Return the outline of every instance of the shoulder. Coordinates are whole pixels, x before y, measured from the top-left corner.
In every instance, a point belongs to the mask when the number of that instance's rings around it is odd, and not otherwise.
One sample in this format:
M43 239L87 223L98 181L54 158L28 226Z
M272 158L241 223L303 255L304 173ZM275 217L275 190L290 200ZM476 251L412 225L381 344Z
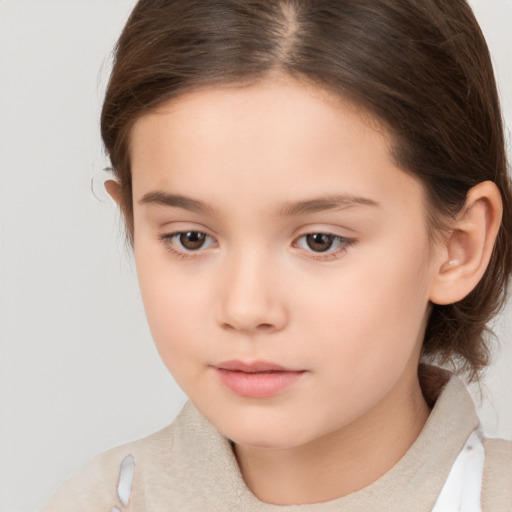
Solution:
M89 512L100 510L107 512L121 512L126 509L129 502L132 506L134 495L144 495L146 482L155 482L152 473L158 473L161 468L169 468L169 461L173 458L172 453L176 436L190 416L190 405L186 404L182 411L173 423L161 430L145 438L113 448L93 459L61 485L42 512Z
M484 469L482 493L482 500L483 510L491 510L494 512L512 512L512 441L508 441L501 439L485 439L484 444L486 455Z
M122 464L125 459L129 460L132 450L127 446L118 447L96 457L70 478L64 482L42 512L63 512L71 510L82 511L97 509L110 512L116 507L122 507L122 503L118 494L118 489Z

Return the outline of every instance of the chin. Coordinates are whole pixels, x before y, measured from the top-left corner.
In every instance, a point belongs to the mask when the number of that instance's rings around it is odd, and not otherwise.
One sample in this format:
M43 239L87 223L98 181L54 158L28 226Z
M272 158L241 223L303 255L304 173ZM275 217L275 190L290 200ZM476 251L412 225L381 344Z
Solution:
M285 450L294 448L303 444L303 443L299 441L295 442L288 437L282 438L276 438L271 435L266 436L256 435L242 435L238 436L233 436L228 438L237 445L255 449L270 450Z
M227 424L215 424L216 428L226 437L236 444L242 446L261 449L266 449L283 450L293 448L310 442L314 436L303 427L299 430L296 425L290 425L289 420L282 423L275 421L262 421L249 424L240 423L237 418L237 421L232 421Z

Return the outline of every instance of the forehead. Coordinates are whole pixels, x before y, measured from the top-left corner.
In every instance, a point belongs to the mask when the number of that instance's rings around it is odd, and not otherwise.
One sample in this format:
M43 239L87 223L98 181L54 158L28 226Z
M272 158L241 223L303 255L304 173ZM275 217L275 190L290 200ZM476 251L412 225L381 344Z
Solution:
M260 110L261 105L278 105L282 108L276 114L281 113L290 116L291 112L282 110L289 107L293 110L293 117L303 117L315 114L323 117L338 116L341 110L345 115L350 114L360 118L368 125L387 135L386 130L380 128L381 122L366 111L362 107L332 91L307 79L298 79L278 73L250 82L239 83L235 82L209 86L201 86L194 88L160 104L155 108L142 115L136 122L132 131L132 135L137 136L138 127L153 116L158 115L172 114L176 119L189 117L193 113L201 115L201 122L208 120L217 120L218 113L237 112L242 116L246 116L251 110L256 114L255 108L261 115L269 113ZM295 110L300 105L303 109Z
M155 141L155 134L171 135L174 130L179 138L192 137L196 143L207 142L207 138L219 140L229 136L233 142L251 142L253 146L264 142L268 152L273 142L281 147L287 142L295 143L305 137L313 144L322 138L327 142L334 126L340 126L345 119L356 137L369 130L377 132L386 144L391 143L391 136L377 119L355 104L323 88L306 81L299 81L283 75L276 75L250 84L225 84L220 86L200 88L180 95L161 104L157 108L142 116L135 122L131 135L131 145L132 153L141 143L148 144L147 136ZM313 138L312 129L318 135ZM308 132L307 127L313 128Z
M141 117L134 125L131 142L131 154L134 201L155 190L165 190L190 195L191 191L202 199L212 199L217 194L219 198L234 193L241 201L245 195L254 196L260 189L265 199L293 199L294 195L310 196L323 195L332 191L358 196L377 195L399 191L415 179L398 169L391 155L391 137L375 119L352 104L323 89L289 79L278 79L247 86L224 86L201 90L186 94L161 105L157 110Z

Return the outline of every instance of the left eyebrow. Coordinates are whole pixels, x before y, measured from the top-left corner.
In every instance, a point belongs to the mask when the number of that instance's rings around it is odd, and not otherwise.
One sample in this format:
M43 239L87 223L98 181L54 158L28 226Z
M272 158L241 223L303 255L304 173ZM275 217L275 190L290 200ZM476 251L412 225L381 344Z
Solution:
M380 207L379 203L371 199L357 196L343 194L341 195L325 196L302 201L290 202L283 207L280 213L284 216L292 216L307 213L313 213L327 210L344 209L362 206L376 207Z

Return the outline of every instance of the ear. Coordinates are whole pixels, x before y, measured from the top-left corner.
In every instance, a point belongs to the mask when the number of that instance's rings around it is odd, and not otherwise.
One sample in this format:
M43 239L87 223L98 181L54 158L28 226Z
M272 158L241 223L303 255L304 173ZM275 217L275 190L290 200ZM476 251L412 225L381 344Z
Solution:
M110 196L116 203L119 207L121 203L121 188L120 184L116 181L112 180L108 180L103 183L107 192Z
M483 276L489 263L496 238L500 227L502 215L502 199L498 188L493 182L485 181L470 189L466 198L466 203L451 226L449 235L441 245L438 250L434 277L431 283L430 298L431 302L442 305L454 303L464 299L476 286Z

